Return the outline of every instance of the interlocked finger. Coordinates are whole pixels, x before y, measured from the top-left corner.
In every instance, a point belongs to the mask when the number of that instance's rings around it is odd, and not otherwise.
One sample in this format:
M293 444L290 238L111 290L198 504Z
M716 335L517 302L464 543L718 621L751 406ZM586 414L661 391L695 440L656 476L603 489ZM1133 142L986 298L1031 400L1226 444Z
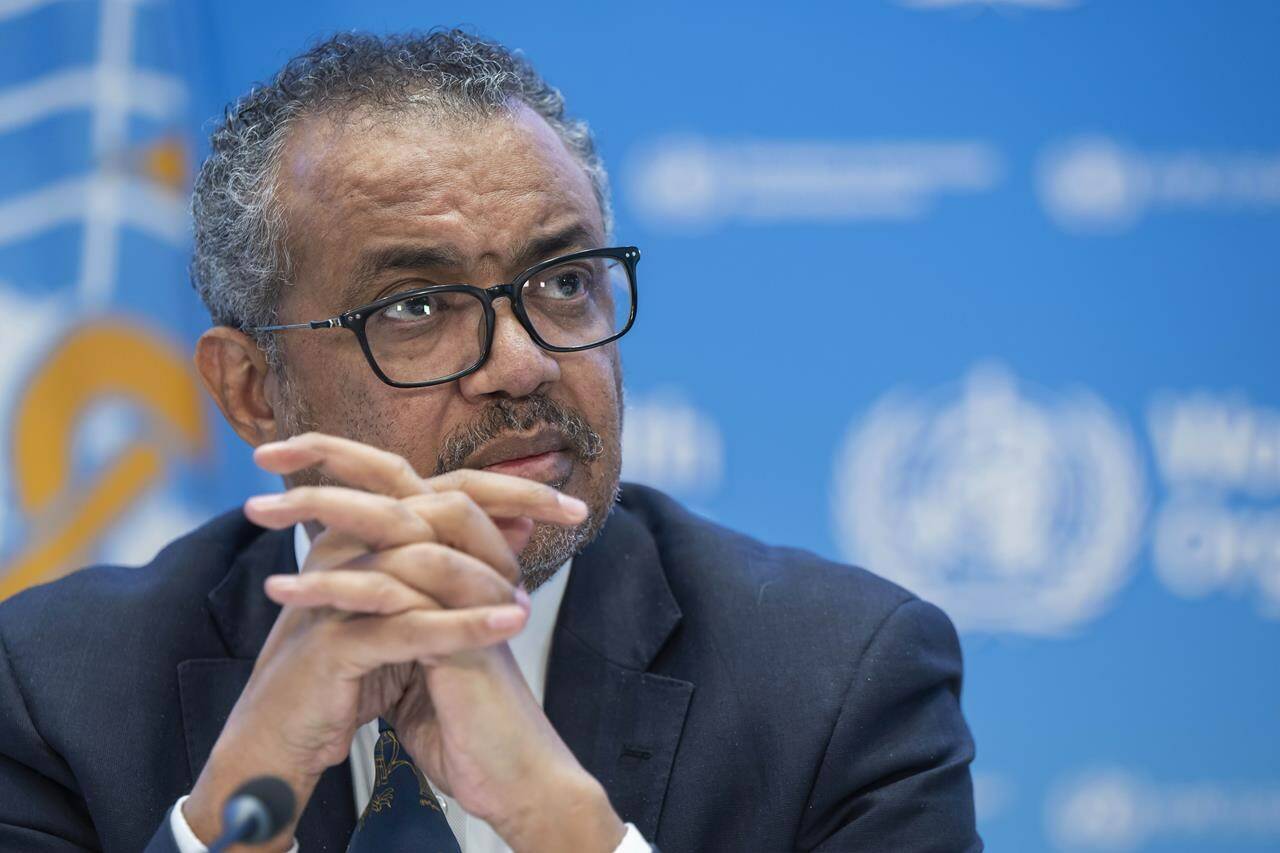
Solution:
M424 482L405 459L393 453L352 440L317 432L309 432L259 446L254 453L255 462L269 472L286 475L313 468L337 483L371 492L399 498L425 491Z
M495 518L527 517L539 521L564 525L578 524L587 517L587 507L582 501L534 480L486 471L469 469L459 469L424 481L427 488L432 492L457 491L465 493L488 515Z
M441 604L434 598L388 574L350 569L335 569L296 575L276 575L269 577L264 588L271 599L284 606L313 608L326 607L350 613L392 615L415 609L440 610Z
M358 672L368 672L387 664L439 659L460 653L484 648L507 640L524 626L528 613L516 604L459 609L427 610L414 609L390 616L370 616L329 623L325 626L331 633L327 652Z
M435 533L437 541L472 556L491 567L500 575L513 583L519 579L519 566L516 556L504 535L492 519L467 494L457 491L420 495L405 499L402 503L426 522Z
M280 529L299 523L317 521L327 529L348 535L374 550L379 550L418 541L434 541L435 532L426 520L407 506L404 502L388 496L337 486L301 486L280 494L256 496L245 502L245 513L250 520L264 527Z
M387 575L447 608L505 605L519 600L513 583L480 559L444 544L424 542L368 554L348 563L349 569Z
M474 557L437 543L416 543L378 552L366 553L330 570L292 575L274 575L268 579L266 588L269 596L280 604L304 607L329 607L344 611L388 615L415 608L428 609L492 606L522 602L515 588L492 568Z

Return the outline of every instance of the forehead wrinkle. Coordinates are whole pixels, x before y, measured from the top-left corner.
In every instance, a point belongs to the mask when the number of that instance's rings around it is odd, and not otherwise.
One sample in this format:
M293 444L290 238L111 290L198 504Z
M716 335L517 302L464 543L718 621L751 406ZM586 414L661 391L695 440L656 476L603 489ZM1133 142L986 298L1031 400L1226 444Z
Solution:
M414 145L411 120L356 126L315 120L301 124L291 136L282 170L296 228L289 229L298 259L307 264L307 254L345 253L329 260L330 271L349 282L358 263L356 248L375 236L407 243L451 244L462 261L492 261L507 268L534 231L543 231L552 220L576 219L598 232L598 207L586 173L550 129L536 114L536 121L523 124L514 117L489 122L483 127L426 127L420 143ZM490 145L468 144L480 132Z
M495 118L482 127L429 128L441 145L415 145L408 120L356 128L315 120L302 124L292 135L288 147L293 195L311 194L326 209L350 205L378 210L418 206L435 195L441 206L463 211L476 200L498 196L517 201L539 195L581 194L583 188L593 200L587 176L545 122L535 116L532 126L517 125L512 119ZM485 163L482 150L473 150L466 137L483 133L489 139L507 137L496 152L491 145L487 153L507 155L496 163ZM395 145L408 137L410 145ZM370 140L370 132L382 132Z

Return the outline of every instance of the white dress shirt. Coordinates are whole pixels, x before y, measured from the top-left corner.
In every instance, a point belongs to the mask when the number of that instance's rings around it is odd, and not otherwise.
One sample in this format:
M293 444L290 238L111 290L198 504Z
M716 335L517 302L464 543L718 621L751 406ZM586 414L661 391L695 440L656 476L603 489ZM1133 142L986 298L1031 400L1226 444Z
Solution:
M543 702L547 667L554 628L572 564L570 559L531 595L531 612L525 628L508 642L520 671L539 703ZM463 853L512 853L504 841L484 820L469 815L451 798L433 791L441 805L449 825ZM362 726L354 737L349 757L356 814L361 814L372 796L374 777L374 749L379 733L376 718ZM207 853L207 848L192 832L182 813L185 796L180 798L171 812L170 826L181 853ZM652 849L634 825L628 822L624 838L613 853L647 853ZM303 565L310 549L310 540L301 524L294 527L295 554L299 568ZM296 841L290 853L299 853Z

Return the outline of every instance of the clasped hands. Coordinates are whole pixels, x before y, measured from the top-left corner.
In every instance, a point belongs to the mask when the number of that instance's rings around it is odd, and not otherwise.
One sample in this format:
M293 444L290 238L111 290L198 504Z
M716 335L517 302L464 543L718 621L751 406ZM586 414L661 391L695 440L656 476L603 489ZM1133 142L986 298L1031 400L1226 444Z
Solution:
M311 432L257 448L255 462L280 476L312 468L339 485L305 486L247 501L245 515L261 526L280 530L301 522L322 524L300 573L272 575L265 592L284 607L256 662L254 670L183 810L190 827L206 842L217 833L217 813L225 796L246 778L266 772L286 779L304 804L324 769L346 759L357 728L378 716L386 718L431 783L469 813L487 821L514 850L613 850L625 831L600 784L584 770L551 726L516 666L506 641L524 628L530 601L519 584L518 554L528 542L535 522L574 526L587 518L586 504L538 482L484 471L461 470L429 479L420 478L402 457L346 439ZM287 850L293 825L275 839Z

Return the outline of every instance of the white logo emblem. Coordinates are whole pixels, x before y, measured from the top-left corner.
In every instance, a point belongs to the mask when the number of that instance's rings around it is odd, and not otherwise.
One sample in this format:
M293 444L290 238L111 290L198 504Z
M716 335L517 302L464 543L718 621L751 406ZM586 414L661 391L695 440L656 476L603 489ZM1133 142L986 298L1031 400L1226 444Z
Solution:
M629 159L627 195L640 215L661 226L708 227L731 221L751 223L794 221L914 221L929 215L943 196L988 192L1000 182L1003 170L1001 156L988 144L976 141L878 141L716 140L690 136L662 138L636 150Z
M1065 229L1087 232L1119 232L1131 227L1152 211L1268 212L1280 205L1280 153L1224 153L1190 150L1167 152L1142 151L1122 146L1105 137L1083 137L1052 146L1039 158L1037 185L1041 202L1050 218Z
M1049 150L1041 159L1038 177L1038 191L1048 214L1063 227L1078 230L1119 230L1130 226L1138 219L1146 204L1144 174L1141 165L1117 145L1105 138L1083 138Z
M1099 768L1068 777L1054 785L1046 801L1045 816L1048 835L1056 849L1071 851L1131 851L1171 843L1207 850L1219 850L1233 843L1253 849L1271 849L1280 837L1280 790L1271 785L1221 781L1169 782L1152 780L1122 768Z
M627 394L622 444L623 458L623 477L674 493L685 498L704 498L716 493L723 479L724 463L724 442L721 428L710 414L690 403L681 392L673 389L663 389L640 397Z
M959 396L945 392L918 399L895 393L882 400L850 435L837 461L834 504L837 538L849 558L900 583L945 608L961 629L1047 634L1061 631L1096 616L1129 578L1146 505L1143 479L1131 434L1094 395L1080 392L1042 403L1022 396L1013 376L999 365L987 365L971 371Z

